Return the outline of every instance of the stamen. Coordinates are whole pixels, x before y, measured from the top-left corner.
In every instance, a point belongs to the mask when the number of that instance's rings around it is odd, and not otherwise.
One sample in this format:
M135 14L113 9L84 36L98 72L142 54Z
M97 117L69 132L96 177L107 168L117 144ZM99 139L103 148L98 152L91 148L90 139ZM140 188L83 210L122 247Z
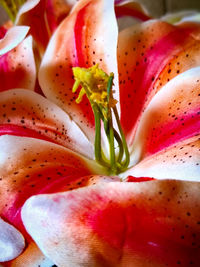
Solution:
M95 121L95 142L94 146L95 150L95 157L98 162L109 170L113 174L117 174L128 167L130 159L125 137L122 130L116 106L117 101L113 97L112 88L113 84L114 74L107 75L103 70L99 69L98 64L88 69L79 67L73 68L73 73L75 78L75 82L71 92L76 92L80 86L81 88L79 94L76 100L77 104L81 102L84 95L86 95L90 102L91 106L93 110ZM103 122L105 131L109 145L110 157L106 158L103 152L101 144L101 121ZM117 123L119 132L114 128L113 123L113 114ZM118 144L118 148L116 151L115 145Z

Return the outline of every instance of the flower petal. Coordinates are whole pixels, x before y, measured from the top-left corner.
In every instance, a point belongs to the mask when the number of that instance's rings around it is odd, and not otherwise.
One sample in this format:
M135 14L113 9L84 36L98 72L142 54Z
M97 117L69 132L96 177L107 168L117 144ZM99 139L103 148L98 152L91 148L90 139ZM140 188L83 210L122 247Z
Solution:
M8 32L8 33L2 41L2 49L2 53L8 51L8 52L3 54L0 58L0 81L1 79L0 88L0 92L13 88L22 87L30 90L34 90L35 86L36 78L36 68L35 63L32 46L32 39L30 36L18 44L18 40L14 40L11 42L10 38L17 38L18 31L19 25L17 31L15 27L12 31L12 27ZM22 38L23 38L27 31L28 27L23 27L22 33L19 37L20 42ZM15 36L15 29L17 34ZM5 40L5 44L3 41ZM7 44L7 46L4 45Z
M26 1L19 11L15 22L17 26L18 25L25 25L30 26L30 33L33 37L36 42L37 46L38 47L41 54L43 54L48 43L50 35L49 34L46 21L45 15L46 1L44 0L29 0L31 1Z
M24 266L29 267L37 267L35 266L42 267L48 267L53 266L55 267L54 263L49 260L49 259L45 257L34 242L30 242L27 246L25 251L18 257L16 259L9 262L4 263L3 267L20 267Z
M0 56L8 52L14 48L23 41L27 34L30 28L26 26L15 26L11 28L6 32L4 38L0 39Z
M116 47L117 45L117 26L115 17L113 0L109 1L103 0L92 1L92 0L79 1L71 13L61 24L56 31L51 40L44 56L39 73L39 83L45 95L65 110L91 140L94 140L94 117L88 100L84 97L83 101L79 105L75 101L77 94L72 94L72 88L74 81L72 71L72 66L86 67L90 67L94 64L99 63L100 67L110 74L111 71L116 73L116 85L118 84L117 79Z
M12 27L13 27L13 23L10 21L8 21L2 25L0 25L0 39L4 38L8 30Z
M199 121L200 113L200 66L189 70L179 75L166 84L154 97L143 114L139 126L134 142L133 148L139 155L140 160L145 157L156 153L176 143L200 134L200 119Z
M118 21L119 31L120 31L125 28L139 22L149 20L150 18L145 9L141 4L135 1L131 0L126 1L128 0L117 1L115 0L115 11Z
M121 122L129 143L132 142L135 134L135 130L139 122L140 117L143 111L152 98L161 87L162 86L175 76L188 69L199 65L199 43L191 37L189 30L184 30L161 21L149 21L128 29L121 32L119 36L119 45L118 56L120 84ZM127 114L131 114L131 116L127 116Z
M15 258L21 254L25 246L25 242L23 237L19 231L11 225L7 223L0 218L0 262L3 262L11 260Z
M69 14L70 10L74 4L75 4L76 0L68 1L70 0L48 0L46 3L46 14L48 22L48 25L50 29L51 33L53 33L63 19Z
M17 89L0 93L0 135L7 134L23 136L28 136L36 138L43 139L57 143L76 151L90 158L94 158L94 153L92 144L88 140L79 128L67 115L63 110L43 97L31 91L21 89Z
M152 177L158 179L173 179L193 181L200 181L200 140L199 136L194 136L196 137L189 138L184 141L176 143L176 145L172 146L157 153L151 156L146 158L130 169L121 175L124 179L128 176L141 177L147 177L145 176Z
M192 266L199 267L200 214L199 183L165 180L167 181L153 181L137 183L108 183L83 188L69 192L56 194L35 196L27 200L22 210L22 218L26 228L46 256L50 257L59 267L65 267L67 262L71 266L116 266L159 267L169 266L174 267L180 264L185 267Z
M56 184L60 179L62 188L63 186L63 179L65 179L65 189L70 188L68 184L78 177L86 176L92 173L97 173L101 174L103 171L101 167L93 161L86 159L63 147L46 141L29 138L4 135L0 137L0 178L1 176L0 183L1 184L0 191L1 198L0 207L0 215L19 229L26 236L23 226L21 223L20 210L26 199L33 195L44 192L46 187L46 192L48 192L50 183ZM57 192L61 189L57 185L50 191Z

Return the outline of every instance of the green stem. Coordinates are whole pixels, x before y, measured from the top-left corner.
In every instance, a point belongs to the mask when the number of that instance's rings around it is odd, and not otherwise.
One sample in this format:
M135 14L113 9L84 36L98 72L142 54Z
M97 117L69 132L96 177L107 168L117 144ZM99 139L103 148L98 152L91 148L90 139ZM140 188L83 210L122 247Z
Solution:
M119 117L116 107L113 108L113 109L117 123L120 133L122 140L123 145L125 154L125 159L123 163L122 162L123 168L122 170L127 169L128 166L130 162L130 157L126 141L125 136L124 134L121 126Z
M114 140L114 132L113 127L112 118L110 115L109 124L109 140L110 156L110 163L111 169L113 173L116 173L116 160L115 155Z
M109 164L106 162L104 154L102 151L101 146L101 113L97 106L96 105L92 105L92 107L95 119L95 141L94 145L95 151L95 158L99 163L105 167L109 168Z
M117 163L121 164L122 159L124 152L123 144L121 139L117 131L113 128L114 130L114 136L116 141L117 141L119 148L119 152L117 160Z

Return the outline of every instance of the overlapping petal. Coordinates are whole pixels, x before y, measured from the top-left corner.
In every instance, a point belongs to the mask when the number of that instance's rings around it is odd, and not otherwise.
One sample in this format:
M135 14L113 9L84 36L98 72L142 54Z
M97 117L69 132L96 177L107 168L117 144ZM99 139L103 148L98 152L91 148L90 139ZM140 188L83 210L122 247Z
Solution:
M119 36L118 62L119 70L121 110L121 121L129 144L132 142L135 134L135 130L139 122L142 113L152 98L161 87L171 79L180 73L186 70L199 65L199 42L191 37L192 27L191 30L182 29L160 21L149 21L147 22L128 29L121 32ZM127 114L131 114L131 116L127 116Z
M11 261L5 262L3 265L3 267L21 267L25 265L27 267L37 267L35 266L45 267L54 266L54 263L43 255L43 254L39 249L37 245L32 241L27 246L25 250L20 256L15 259Z
M179 75L166 84L154 97L143 114L134 142L133 148L140 154L139 158L141 159L149 155L151 155L179 142L195 136L197 140L200 133L200 91L200 67L196 67L185 72Z
M148 20L151 18L150 17L145 9L140 3L133 0L123 0L117 1L115 0L115 10L116 16L118 20L118 24L119 30L120 31L125 28L139 22Z
M26 25L30 27L30 33L33 37L37 44L37 46L41 54L43 54L48 43L50 37L50 33L48 30L47 23L45 17L46 0L33 0L25 2L25 3L21 8L18 13L16 20L16 25Z
M0 56L8 52L14 48L24 40L30 28L26 26L13 26L15 27L11 27L6 33L4 37L0 39Z
M44 53L50 38L53 33L60 23L68 14L70 10L76 1L56 0L30 0L25 3L21 8L18 13L16 20L16 25L25 25L30 26L30 33L33 37L36 43L41 55Z
M83 67L90 67L98 62L102 69L108 73L114 72L116 78L115 83L117 88L117 68L116 57L117 35L117 26L114 11L113 1L102 1L98 0L94 1L89 0L79 1L74 8L70 15L63 21L56 31L50 42L43 59L39 73L39 81L44 94L50 99L55 102L67 112L74 121L78 123L80 127L89 138L93 140L94 138L94 120L92 111L89 102L85 97L79 105L75 102L77 95L71 92L74 81L72 71L72 67L76 66ZM90 17L92 13L95 19L91 22Z
M66 113L54 104L40 95L30 91L22 89L16 89L0 93L0 135L7 134L21 136L27 136L46 140L60 144L88 157L93 158L94 153L92 144L88 140L79 128L69 117Z
M3 262L11 260L15 258L20 255L23 250L25 246L25 242L23 237L19 231L11 225L7 223L0 218L0 262Z
M27 261L26 266L56 264L60 267L73 266L153 267L198 266L200 261L199 251L200 229L200 202L199 195L200 151L199 128L200 68L193 68L199 65L199 24L189 24L174 26L165 22L152 20L120 32L117 51L117 24L114 11L114 0L82 0L77 3L67 18L56 28L75 1L33 0L27 2L19 13L17 23L30 25L32 34L42 55L53 31L57 28L49 44L40 68L39 79L42 90L49 99L58 104L60 108L43 97L27 90L17 89L0 93L0 191L1 198L0 213L3 219L10 223L22 232L27 242L27 248L16 260L6 263L5 267L21 267ZM76 96L71 91L74 81L72 73L72 66L89 67L97 63L106 73L115 72L115 98L121 101L121 120L132 155L131 168L121 176L125 178L123 184L118 177L107 177L107 171L93 161L94 155L93 148L90 142L94 140L94 118L88 100L84 99L80 106L75 103ZM138 11L142 14L140 7L132 1L115 1L116 5L123 2L126 10ZM13 79L15 87L28 87L27 83L19 84ZM120 92L118 88L117 59L120 82ZM127 12L119 8L119 14ZM13 48L7 53L15 53ZM191 181L178 181L174 179Z
M69 13L71 9L76 2L76 0L47 0L46 3L46 14L48 22L49 30L50 28L51 33L53 33L60 23Z
M21 223L20 211L22 206L28 197L44 192L58 192L64 190L68 190L72 187L71 183L81 177L97 173L99 174L103 172L102 168L95 162L82 157L79 155L61 146L46 141L33 138L21 137L4 135L0 137L0 144L1 148L0 155L0 185L1 183L0 192L1 196L0 211L2 218L14 225L26 236L26 234ZM26 238L30 241L30 236Z
M22 87L30 90L34 90L35 86L36 78L36 69L34 56L33 51L32 43L32 39L30 36L26 38L25 37L29 29L28 27L22 26L16 26L9 29L3 39L0 40L0 81L1 79L0 87L0 91L4 91L13 88Z
M197 267L200 259L198 251L199 243L200 228L199 183L179 181L153 181L142 183L110 183L97 185L68 192L56 194L35 196L29 199L25 204L22 211L22 218L27 230L31 235L45 254L49 257L60 267L66 267L66 262L71 266L139 266L146 267L165 266L167 265L173 267L180 265L186 267L191 265Z
M174 145L164 149L161 151L140 161L140 162L122 174L122 177L125 178L130 176L143 177L149 176L153 178L160 179L172 179L194 181L198 181L199 183L200 178L199 173L200 175L200 140L198 135L179 142Z

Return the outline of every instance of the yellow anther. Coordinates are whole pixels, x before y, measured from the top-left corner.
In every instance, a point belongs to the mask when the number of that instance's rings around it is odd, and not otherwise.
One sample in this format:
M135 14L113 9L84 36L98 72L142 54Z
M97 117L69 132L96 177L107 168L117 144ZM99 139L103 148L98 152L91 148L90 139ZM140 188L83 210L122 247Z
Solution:
M73 68L73 73L75 78L75 82L72 91L75 93L79 86L81 86L82 87L78 97L76 101L78 103L80 103L82 99L84 94L86 94L88 98L91 102L96 104L102 108L114 107L115 106L117 101L112 97L111 93L109 97L109 102L108 100L108 96L107 89L108 83L110 76L107 75L103 70L99 68L98 63L90 68L86 69L87 68L81 68L79 67ZM113 76L113 73L110 74Z

